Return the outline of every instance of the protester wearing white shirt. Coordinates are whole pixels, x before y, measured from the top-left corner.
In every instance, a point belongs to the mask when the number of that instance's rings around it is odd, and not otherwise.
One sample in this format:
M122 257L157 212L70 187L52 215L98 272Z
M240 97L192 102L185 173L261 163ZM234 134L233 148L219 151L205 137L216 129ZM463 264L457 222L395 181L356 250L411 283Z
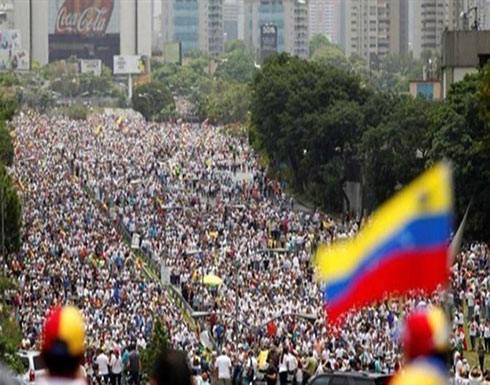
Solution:
M216 362L216 366L218 370L218 385L230 385L231 381L231 375L232 365L231 360L227 354L226 350L223 350L221 355L217 357Z

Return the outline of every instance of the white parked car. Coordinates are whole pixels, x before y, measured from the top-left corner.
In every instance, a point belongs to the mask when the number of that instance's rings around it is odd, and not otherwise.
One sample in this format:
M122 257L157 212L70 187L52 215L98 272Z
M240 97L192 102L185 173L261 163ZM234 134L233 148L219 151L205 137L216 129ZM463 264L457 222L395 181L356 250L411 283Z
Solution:
M32 384L36 382L36 380L45 375L46 371L44 362L43 362L39 351L30 351L22 350L17 353L21 360L23 364L24 368L24 372L20 376L21 380L25 383Z

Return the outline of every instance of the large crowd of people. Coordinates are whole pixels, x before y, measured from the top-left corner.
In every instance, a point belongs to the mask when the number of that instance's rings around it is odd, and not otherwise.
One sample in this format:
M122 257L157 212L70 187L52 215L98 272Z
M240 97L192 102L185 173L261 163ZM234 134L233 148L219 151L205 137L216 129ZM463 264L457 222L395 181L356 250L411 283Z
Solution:
M324 320L322 293L315 281L310 259L316 244L353 236L360 225L355 219L335 220L315 210L307 210L285 194L284 186L270 177L260 165L245 138L209 124L157 124L138 119L127 120L111 115L97 115L84 122L28 113L15 117L16 160L10 172L18 183L23 202L23 244L21 252L10 257L8 269L20 284L14 295L15 310L25 338L25 347L34 347L38 340L43 317L52 304L72 303L80 307L86 319L89 351L123 352L128 346L146 347L156 317L163 318L174 347L185 350L191 359L193 373L205 384L242 380L246 383L259 379L267 382L275 369L281 384L302 383L316 373L333 370L364 370L389 373L400 367L402 360L398 336L403 318L411 310L433 304L444 306L453 321L452 343L454 377L462 381L476 374L484 378L485 357L490 351L490 307L489 248L483 244L472 245L458 256L452 269L452 286L428 297L417 292L401 300L390 299L349 314L342 328L331 326ZM198 335L162 284L145 275L132 250L123 240L121 229L132 238L153 266L163 266L168 273L170 282L203 319L213 338L214 348L202 348ZM466 350L477 350L483 358L480 368L469 368L464 356ZM223 283L210 285L205 281L208 276L217 276ZM87 368L96 358L95 352L87 360Z

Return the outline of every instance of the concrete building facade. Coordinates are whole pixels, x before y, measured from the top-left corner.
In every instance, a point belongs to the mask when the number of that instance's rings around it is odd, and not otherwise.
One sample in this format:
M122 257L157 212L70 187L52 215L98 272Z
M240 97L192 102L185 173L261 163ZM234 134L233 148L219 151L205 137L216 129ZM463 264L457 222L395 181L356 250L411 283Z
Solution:
M22 48L29 55L29 68L35 63L42 66L51 61L65 58L74 55L80 58L99 58L107 65L112 67L112 56L117 55L151 55L151 0L106 0L90 6L79 0L16 0L11 2L13 6L13 29L20 31ZM0 0L5 4L9 0Z
M308 48L309 38L309 12L307 0L244 0L245 7L244 12L244 39L247 45L252 49L256 51L260 51L261 25L271 24L277 27L277 52L285 52L302 57L307 57L309 52Z
M309 5L309 30L310 38L318 33L326 36L335 44L339 44L340 40L341 14L341 0L310 0Z
M486 64L490 61L490 31L473 31L445 31L442 40L442 61L441 65L442 73L442 93L445 99L450 88L451 84L463 80L466 74L476 73Z
M328 11L329 2L325 0L310 0L309 5L309 27L310 38L315 35L319 34L327 36L328 34L328 29L327 25L330 23Z
M356 54L367 60L370 66L377 65L382 58L389 54L406 54L408 50L408 7L407 0L345 0L345 51L347 55Z
M199 49L212 55L216 56L223 52L224 46L223 2L223 0L162 0L162 34L164 42L181 42L182 50L184 54L190 50L195 49Z
M413 53L415 58L419 58L426 54L436 55L440 55L441 51L443 34L445 30L456 30L462 28L460 15L465 9L465 0L419 0L414 3L414 20L413 43Z
M244 4L243 0L224 0L223 9L223 25L225 37L225 40L236 40L234 39L243 40L244 38Z

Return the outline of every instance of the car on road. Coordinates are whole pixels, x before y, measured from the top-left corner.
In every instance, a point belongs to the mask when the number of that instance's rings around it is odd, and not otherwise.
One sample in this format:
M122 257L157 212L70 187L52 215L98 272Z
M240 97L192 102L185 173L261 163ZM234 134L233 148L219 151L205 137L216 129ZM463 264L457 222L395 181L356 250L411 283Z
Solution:
M391 377L390 375L384 374L379 374L363 372L334 372L332 373L328 373L320 374L310 379L308 385L387 385Z
M24 367L24 371L22 373L19 377L23 382L32 384L36 382L36 380L45 375L46 371L46 368L39 351L32 351L20 350L17 354L20 358Z

